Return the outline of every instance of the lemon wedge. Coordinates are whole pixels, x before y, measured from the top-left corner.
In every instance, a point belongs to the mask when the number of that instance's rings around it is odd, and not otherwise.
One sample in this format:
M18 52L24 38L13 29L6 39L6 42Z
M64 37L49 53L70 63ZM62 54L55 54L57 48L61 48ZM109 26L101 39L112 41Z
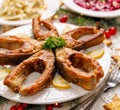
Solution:
M0 69L0 80L3 80L12 70L8 68L2 68L4 69Z
M62 34L67 32L73 29L68 25L66 25L62 31L61 34L62 32Z
M97 59L101 58L104 54L104 49L103 48L99 48L101 49L94 50L87 53L87 55L95 59Z
M54 77L53 81L52 81L54 86L57 88L66 89L71 87L70 83L68 82L59 75L58 75Z

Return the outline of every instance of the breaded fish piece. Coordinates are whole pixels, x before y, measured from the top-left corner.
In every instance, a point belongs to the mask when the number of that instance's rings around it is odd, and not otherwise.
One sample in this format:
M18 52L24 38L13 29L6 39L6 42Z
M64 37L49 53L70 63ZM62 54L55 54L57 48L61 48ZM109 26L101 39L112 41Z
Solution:
M59 68L59 70L62 75L67 81L72 82L78 85L86 90L92 90L96 88L96 86L101 78L104 76L104 72L101 66L98 62L97 60L91 58L85 54L71 49L69 48L64 48L62 49L57 49L56 52L56 58L57 64Z
M71 49L79 50L88 48L92 46L94 46L103 42L104 38L104 31L101 27L101 29L97 29L96 27L86 26L81 26L77 28L69 31L60 35L60 37L62 37L64 39L66 43L66 47L73 48Z
M9 88L15 92L19 93L26 96L35 94L36 93L49 85L54 73L55 68L54 66L55 60L53 52L50 50L42 50L36 53L32 56L22 62L17 66L16 66L10 74L8 74L4 80L4 85L8 86ZM28 85L23 85L23 82L27 79L28 75L32 73L32 72L36 72L40 73L40 77L37 77L39 78L35 80L32 84L27 86Z
M30 38L20 38L16 36L4 35L5 36L0 36L0 64L17 64L24 60L25 59L29 57L29 56L42 49L43 42L40 42Z

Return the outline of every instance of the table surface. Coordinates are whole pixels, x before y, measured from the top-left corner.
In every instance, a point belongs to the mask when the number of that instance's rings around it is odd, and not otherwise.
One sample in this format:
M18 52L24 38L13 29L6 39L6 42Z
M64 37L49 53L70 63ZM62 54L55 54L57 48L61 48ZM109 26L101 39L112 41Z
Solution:
M70 110L68 109L77 103L83 100L85 98L81 97L83 98L80 97L80 98L70 101L63 103L61 103L61 107L58 108L54 107L53 110ZM90 109L93 110L104 110L103 108L103 104L107 103L101 98L103 97L100 97L96 102L92 108ZM118 30L118 33L114 36L111 38L112 42L113 42L111 46L110 45L110 49L111 47L114 48L119 48L120 46L119 47L120 43L120 39L119 36L120 34ZM15 105L18 103L13 101L8 100L8 101L1 104L0 105L0 110L9 110L11 106ZM114 93L115 94L118 93L119 88L120 90L120 85L119 85L114 88L108 91L107 93L103 94L103 95L107 97L110 96L112 97ZM5 25L0 25L0 34L1 34L7 31L16 27L15 25L14 27L12 26ZM40 110L38 109L43 110L45 110L46 105L32 105L34 106L31 108L34 108L29 110ZM2 101L4 98L1 97L0 100ZM120 19L119 17L117 18L113 18L116 19ZM84 110L84 106L83 108L80 109L83 110ZM116 21L119 22L120 24L120 21ZM89 96L84 96L87 97ZM39 109L36 108L38 107ZM93 19L92 17L91 19ZM119 93L118 95L120 95ZM76 14L75 15L76 17Z

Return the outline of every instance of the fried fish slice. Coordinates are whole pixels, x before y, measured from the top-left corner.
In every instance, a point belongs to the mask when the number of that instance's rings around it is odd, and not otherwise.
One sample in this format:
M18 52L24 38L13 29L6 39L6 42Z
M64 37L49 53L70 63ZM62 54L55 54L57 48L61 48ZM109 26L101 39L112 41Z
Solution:
M27 59L22 62L14 69L13 70L4 80L4 85L8 86L11 89L15 92L19 93L26 96L28 95L32 95L36 93L44 88L48 86L48 83L49 85L52 78L54 71L55 68L54 67L55 60L53 52L50 50L42 50L38 52L34 54L34 55ZM33 72L38 72L40 73L40 77L34 81L31 85L27 85L29 86L23 84L23 82L27 79L28 75L32 73Z
M34 17L32 20L32 28L34 35L37 40L44 40L50 36L58 36L58 33L56 28L53 24L50 18L44 20L40 20L40 17Z
M29 57L29 56L42 49L42 47L43 43L30 38L20 38L16 36L3 35L5 36L0 36L0 64L17 64L21 62L23 60Z
M60 72L64 78L68 81L72 82L80 86L86 90L91 90L95 89L96 86L100 79L103 77L104 73L102 68L98 62L97 60L91 58L85 54L82 53L68 48L64 48L62 49L57 49L56 52L56 58L57 64L59 68Z
M101 27L101 29L94 28L96 27L86 26L81 26L77 28L69 31L65 33L60 35L65 41L66 42L66 46L73 49L79 50L91 47L92 46L94 46L103 42L104 38L104 31Z

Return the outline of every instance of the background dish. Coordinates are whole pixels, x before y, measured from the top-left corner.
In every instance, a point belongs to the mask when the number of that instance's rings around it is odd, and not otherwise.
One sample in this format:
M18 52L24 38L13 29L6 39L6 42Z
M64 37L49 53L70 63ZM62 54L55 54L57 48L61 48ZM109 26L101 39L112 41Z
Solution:
M85 15L93 17L102 18L111 18L120 16L120 9L113 11L106 12L100 11L94 11L87 9L83 8L79 6L75 3L74 2L73 0L63 0L63 3L70 9L82 15Z
M60 4L58 0L44 0L46 5L47 5L48 8L46 9L44 13L41 17L41 19L45 19L50 17L54 15L55 13L59 8ZM15 26L27 24L32 22L30 21L33 19L19 20L11 20L13 21L4 20L1 16L0 19L0 24L5 25L11 25ZM4 0L0 0L0 4L2 1ZM55 5L52 4L53 2L54 4Z
M36 94L32 96L28 96L26 97L19 94L17 94L11 91L7 87L3 85L3 81L1 79L0 82L0 95L8 99L13 100L19 102L34 104L47 104L59 102L65 102L79 97L91 92L87 91L86 91L80 87L76 85L72 84L71 83L71 88L66 90L57 89L51 86L51 87L44 89ZM105 45L104 47L105 53L103 57L102 58L98 60L103 68L104 72L105 73L104 78L101 79L99 84L98 85L102 83L108 72L108 70L110 66L110 56L108 48ZM31 25L27 25L19 27L5 33L3 34L6 35L13 35L21 33L28 35L29 37L33 37L32 29L32 25L30 24ZM59 33L64 32L66 27L70 29L76 28L77 26L69 24L55 23L54 24L57 28ZM95 46L89 49L92 49L90 50L97 48L102 45L97 45L99 46ZM34 74L34 77L38 78L38 75ZM31 81L33 79L32 75L29 79Z

